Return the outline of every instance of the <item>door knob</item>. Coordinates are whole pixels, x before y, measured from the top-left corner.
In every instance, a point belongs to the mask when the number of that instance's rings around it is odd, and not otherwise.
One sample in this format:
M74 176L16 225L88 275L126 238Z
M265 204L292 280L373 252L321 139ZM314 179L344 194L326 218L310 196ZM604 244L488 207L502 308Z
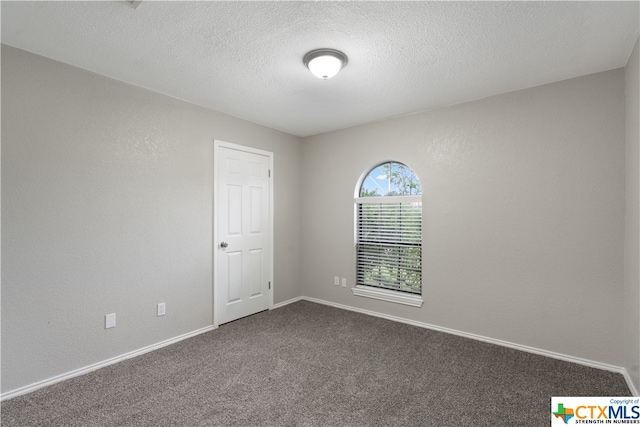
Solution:
M223 248L224 248L228 247L228 243L223 241L223 242L220 243L220 247Z

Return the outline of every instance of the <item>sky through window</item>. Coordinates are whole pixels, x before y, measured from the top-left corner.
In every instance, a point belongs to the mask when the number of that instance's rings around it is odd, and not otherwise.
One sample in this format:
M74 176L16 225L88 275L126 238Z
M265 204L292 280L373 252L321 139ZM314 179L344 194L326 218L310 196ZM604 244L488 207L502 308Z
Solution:
M421 188L419 180L411 169L405 165L397 162L388 162L375 167L366 177L361 186L360 193L360 197L392 196L411 195L421 195Z

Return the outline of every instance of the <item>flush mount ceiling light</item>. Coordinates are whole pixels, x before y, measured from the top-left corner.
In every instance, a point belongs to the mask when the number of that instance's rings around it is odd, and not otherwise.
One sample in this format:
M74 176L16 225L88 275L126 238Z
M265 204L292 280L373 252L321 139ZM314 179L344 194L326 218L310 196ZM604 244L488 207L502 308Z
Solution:
M139 1L133 0L123 0L127 3L132 7L135 9L139 6L142 1L143 0L137 0Z
M345 54L337 50L331 49L317 49L307 53L303 59L304 65L317 77L325 80L335 76L347 63L347 58Z

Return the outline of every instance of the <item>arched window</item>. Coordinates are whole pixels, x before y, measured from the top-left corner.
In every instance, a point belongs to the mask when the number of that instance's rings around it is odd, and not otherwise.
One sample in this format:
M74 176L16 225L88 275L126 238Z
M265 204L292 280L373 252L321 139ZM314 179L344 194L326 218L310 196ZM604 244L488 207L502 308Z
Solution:
M364 176L358 189L355 201L356 213L356 286L353 290L354 294L418 306L422 304L422 212L422 192L419 180L410 168L400 162L386 162L375 167Z

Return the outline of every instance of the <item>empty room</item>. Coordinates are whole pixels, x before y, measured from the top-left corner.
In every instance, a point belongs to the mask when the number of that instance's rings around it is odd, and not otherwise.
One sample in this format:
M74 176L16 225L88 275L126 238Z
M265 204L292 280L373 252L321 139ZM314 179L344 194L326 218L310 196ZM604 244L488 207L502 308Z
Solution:
M536 426L607 422L640 423L640 108L640 2L274 1L115 1L2 1L1 6L1 312L0 421L7 426Z

